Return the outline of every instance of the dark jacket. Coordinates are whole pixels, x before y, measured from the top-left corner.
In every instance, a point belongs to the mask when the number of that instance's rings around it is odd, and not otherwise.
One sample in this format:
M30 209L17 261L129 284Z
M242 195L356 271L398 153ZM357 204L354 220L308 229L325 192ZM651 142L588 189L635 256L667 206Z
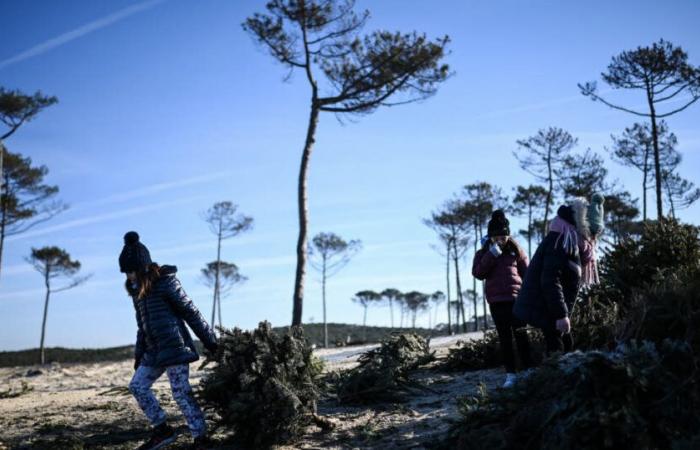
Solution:
M472 275L479 280L485 280L485 292L486 298L489 303L509 301L514 301L519 293L528 265L528 260L523 250L512 245L508 245L499 256L495 256L488 248L483 248L477 252L473 260Z
M561 244L555 245L560 233L550 232L537 249L531 261L513 310L515 316L531 325L541 328L551 328L558 319L568 317L576 299L578 293L581 276L581 267L578 248L574 254L569 254L562 248Z
M199 358L194 343L185 323L191 328L207 349L214 350L217 344L215 334L183 289L175 274L178 269L174 266L162 266L159 279L153 283L150 293L141 300L132 295L138 327L137 340L135 348L135 358L141 365L156 367L165 367L193 362Z

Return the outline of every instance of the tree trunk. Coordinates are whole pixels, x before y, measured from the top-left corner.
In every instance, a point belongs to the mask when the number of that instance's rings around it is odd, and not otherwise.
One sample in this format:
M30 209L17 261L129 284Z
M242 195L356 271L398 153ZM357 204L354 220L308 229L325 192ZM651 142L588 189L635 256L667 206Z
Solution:
M390 296L389 298L390 312L390 316L391 328L394 328L394 324L393 309L393 300Z
M551 157L551 148L549 148L548 151L547 165L548 169L548 189L546 199L544 220L542 226L542 233L543 239L547 234L547 225L549 214L550 209L550 205L552 201L553 193L553 179Z
M0 214L2 215L0 218L0 273L2 266L2 260L4 249L4 243L7 221L7 203L0 193L0 199L2 199L2 203L0 206ZM0 180L3 178L0 176ZM0 185L2 182L0 181ZM1 141L0 144L1 147Z
M44 277L45 275L45 284L46 290L45 301L42 324L40 344L40 364L43 365L45 364L45 351L44 347L46 326L49 301L50 294L49 273L50 268L47 265Z
M413 311L412 314L412 330L415 330L415 325L417 313L417 311Z
M367 309L367 305L364 306L363 325L363 341L365 342L367 341L366 334L366 327Z
M216 310L217 306L217 302L219 298L220 282L220 266L221 252L222 230L222 219L219 219L219 229L217 239L217 255L215 271L215 281L213 299L212 312L211 327L215 326Z
M317 127L319 116L319 109L314 95L312 99L312 103L305 144L302 156L298 181L298 202L299 224L299 232L296 251L297 255L297 260L293 301L293 310L292 325L297 326L302 324L303 295L305 276L307 237L308 211L307 202L307 177L308 167L313 145L315 141L315 132Z
M650 84L647 84L647 97L650 110L650 114L652 129L652 136L654 155L654 165L656 178L655 182L656 192L657 219L659 220L663 219L662 194L662 176L660 162L660 153L658 139L658 130L656 120L656 116Z
M456 244L453 240L453 261L455 266L456 280L457 293L459 302L460 311L462 315L462 319L463 331L466 332L467 330L466 315L465 317L463 295L461 285L461 280L459 271L458 256L458 252L456 246Z
M473 295L474 317L475 322L474 327L474 331L478 331L479 327L478 326L478 306L476 293L476 289L477 281L475 277L472 277L473 281ZM474 225L475 240L474 243L474 253L478 252L477 235L477 224L475 220Z
M532 229L532 205L529 205L528 210L528 226L527 230L528 236L528 258L531 259L532 255L531 251Z
M0 196L2 196L3 190L2 180L4 180L4 158L5 148L2 139L0 139Z
M325 255L323 259L322 276L322 302L323 310L324 342L324 348L329 348L328 339L327 316L326 309L326 260Z
M669 210L671 218L676 219L675 212L674 200L673 198L671 189L667 181L665 184L667 193L670 210Z
M219 327L223 327L222 319L221 306L221 293L220 290L217 294L217 301L218 313Z
M648 146L646 151L645 149L645 157L643 169L643 178L642 182L643 192L643 221L647 221L647 189L648 191L647 182L649 168L648 165Z
M450 275L450 248L448 244L446 254L447 254L446 259L446 273L447 297L448 327L448 335L452 335L451 316L451 298Z

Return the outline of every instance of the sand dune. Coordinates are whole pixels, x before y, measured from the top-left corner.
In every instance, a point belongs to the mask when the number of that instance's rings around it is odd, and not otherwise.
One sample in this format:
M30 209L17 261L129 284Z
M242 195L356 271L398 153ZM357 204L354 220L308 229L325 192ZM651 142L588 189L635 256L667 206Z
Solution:
M18 393L30 389L18 397L0 399L0 448L82 448L134 449L140 440L146 437L147 423L126 388L133 374L133 361L63 365L57 364L41 367L0 368L0 392L7 391ZM308 439L298 444L296 448L343 448L349 439L360 444L367 438L367 427L372 426L372 441L360 446L367 448L403 448L405 444L419 445L431 436L445 432L448 419L456 414L455 397L475 390L480 381L494 387L502 375L496 370L456 376L426 372L418 375L428 384L436 386L435 392L418 396L397 409L388 406L381 414L375 409L342 407L320 404L320 412L335 420L339 425L332 434L309 433ZM373 346L317 350L316 354L326 361L329 369L351 368L360 354ZM182 427L183 437L172 448L182 447L188 440L185 426L170 395L167 377L162 377L155 385L156 394L176 424ZM458 340L479 337L480 332L463 335L437 338L430 343L439 356ZM191 379L195 386L204 374L196 362L191 365ZM357 429L366 430L358 434Z

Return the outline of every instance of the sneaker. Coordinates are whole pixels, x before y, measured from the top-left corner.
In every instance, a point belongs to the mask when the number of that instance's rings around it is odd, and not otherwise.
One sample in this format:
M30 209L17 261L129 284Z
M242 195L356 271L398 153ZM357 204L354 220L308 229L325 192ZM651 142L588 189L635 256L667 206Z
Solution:
M205 434L204 436L199 436L195 438L194 439L193 443L190 447L189 446L190 450L207 450L211 448L212 447L212 443Z
M177 439L177 434L175 430L165 423L164 423L154 428L151 438L146 442L140 446L137 450L154 450L163 448Z
M515 383L517 379L517 377L515 373L507 373L506 375L506 379L502 387L504 388L508 388L512 387Z

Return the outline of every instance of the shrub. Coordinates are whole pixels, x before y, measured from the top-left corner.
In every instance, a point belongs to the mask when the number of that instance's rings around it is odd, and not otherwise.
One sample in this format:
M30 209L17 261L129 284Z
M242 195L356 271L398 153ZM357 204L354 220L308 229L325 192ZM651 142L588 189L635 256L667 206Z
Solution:
M646 288L668 274L684 268L697 268L700 263L700 241L698 237L698 228L692 225L683 224L671 219L646 223L639 239L627 239L615 246L605 256L601 262L601 274L602 282L611 290L620 291L616 299L625 306L635 291Z
M446 359L439 368L450 371L469 371L493 368L501 366L503 362L500 351L498 335L495 330L487 330L482 338L466 341L459 341L456 347L450 348Z
M620 326L619 338L622 340L641 339L660 342L667 338L677 339L686 341L692 348L696 358L700 357L700 306L700 269L690 269L671 274L647 290L635 293Z
M499 339L496 330L487 330L482 338L468 341L459 341L456 347L450 348L447 357L439 367L440 370L453 371L471 371L488 369L500 367L504 364L501 352ZM526 330L529 338L531 358L533 364L538 364L544 351L545 346L543 336L540 330L531 328ZM519 353L515 351L516 359Z
M199 395L206 408L216 412L216 425L230 427L235 431L234 438L245 445L256 448L294 441L314 417L318 392L316 381L322 366L312 358L312 350L305 339L301 328L293 327L285 336L275 333L268 322L261 322L253 332L221 329L220 346L213 369L202 381Z
M336 375L336 394L339 401L343 403L369 403L381 401L401 401L405 393L419 384L409 378L410 372L434 360L434 353L429 350L429 341L414 333L393 334L382 341L380 346L365 353L360 356L358 366L343 373Z
M649 341L639 345L632 343L620 347L614 352L591 351L570 353L558 359L549 360L528 378L520 380L513 389L501 389L464 399L462 405L463 421L453 429L452 440L448 445L464 449L480 448L539 449L662 448L689 445L700 425L700 420L694 411L700 404L697 386L687 383L693 379L695 367L690 349L685 342L668 340L657 346ZM692 387L679 390L683 385Z
M582 293L581 298L577 303L571 318L575 349L583 350L605 349L612 350L616 345L616 341L619 325L618 307L616 303L607 301L607 291L604 286L597 285L589 288Z

